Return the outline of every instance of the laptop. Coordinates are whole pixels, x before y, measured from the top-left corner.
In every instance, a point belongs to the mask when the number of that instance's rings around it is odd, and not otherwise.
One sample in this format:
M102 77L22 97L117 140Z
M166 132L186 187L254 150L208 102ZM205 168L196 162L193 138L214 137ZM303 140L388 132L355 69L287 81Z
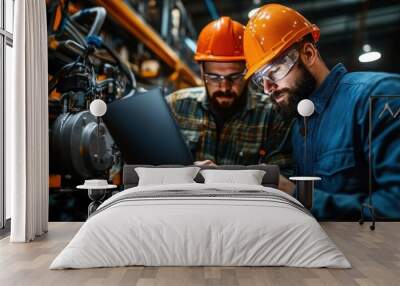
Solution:
M182 134L170 111L169 107L162 95L162 91L158 88L143 92L138 92L124 97L107 105L107 111L102 118L115 142L122 154L124 161L128 164L139 164L162 165L166 164L189 165L193 164L193 158L191 153L183 138Z

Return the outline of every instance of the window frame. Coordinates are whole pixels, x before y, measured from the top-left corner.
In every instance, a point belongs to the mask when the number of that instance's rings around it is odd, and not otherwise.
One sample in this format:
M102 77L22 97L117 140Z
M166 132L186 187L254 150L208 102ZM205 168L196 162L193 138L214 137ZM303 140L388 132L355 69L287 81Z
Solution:
M12 2L14 14L15 14L15 0L0 0L0 237L9 232L10 226L10 220L6 218L6 200L5 177L5 133L4 135L5 127L5 90L6 56L6 46L13 48L13 34L6 30L6 20L5 9L6 5L5 1L10 1ZM14 30L14 27L11 28Z

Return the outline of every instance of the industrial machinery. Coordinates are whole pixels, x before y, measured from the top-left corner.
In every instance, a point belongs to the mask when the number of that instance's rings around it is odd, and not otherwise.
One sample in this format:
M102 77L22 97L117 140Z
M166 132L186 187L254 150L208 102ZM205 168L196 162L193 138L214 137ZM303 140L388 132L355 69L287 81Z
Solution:
M201 80L192 69L194 65L188 43L188 37L193 39L195 35L190 21L180 0L168 1L160 5L155 1L146 2L129 0L122 1L104 0L47 0L49 92L50 198L50 220L80 220L85 218L88 200L87 194L74 188L86 179L105 179L114 184L120 185L123 157L101 118L97 118L89 112L89 105L93 100L100 99L107 103L135 94L137 90L159 87L166 94L176 89L201 84ZM158 11L162 11L162 29L154 28L152 15ZM181 38L187 41L176 41Z
M135 92L136 86L135 76L129 67L122 61L114 50L105 43L99 33L106 17L106 10L102 7L94 7L80 10L70 16L65 5L61 6L57 4L54 9L48 8L49 13L54 16L49 28L49 116L50 169L50 173L61 176L63 187L73 186L88 178L103 178L111 180L119 171L121 164L120 154L104 124L93 116L88 110L90 102L97 98L109 102Z

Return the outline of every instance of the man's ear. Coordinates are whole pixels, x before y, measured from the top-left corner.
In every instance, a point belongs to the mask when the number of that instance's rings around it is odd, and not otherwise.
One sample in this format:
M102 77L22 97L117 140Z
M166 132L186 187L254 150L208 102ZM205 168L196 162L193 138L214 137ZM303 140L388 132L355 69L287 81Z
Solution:
M306 41L300 50L300 56L303 63L306 67L312 67L316 62L319 56L318 51L314 44Z

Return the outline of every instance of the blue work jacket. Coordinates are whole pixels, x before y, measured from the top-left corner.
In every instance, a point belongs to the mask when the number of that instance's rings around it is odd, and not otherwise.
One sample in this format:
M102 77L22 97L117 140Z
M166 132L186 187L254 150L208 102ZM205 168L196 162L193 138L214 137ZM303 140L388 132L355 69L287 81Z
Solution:
M361 203L368 203L369 178L371 178L372 194L371 198L377 218L400 219L400 98L392 95L400 95L400 75L395 74L372 72L348 72L342 64L338 64L331 71L320 87L309 98L315 104L315 112L307 121L307 130L306 153L304 149L305 138L303 117L295 122L292 132L293 155L297 166L297 175L310 175L322 177L321 181L316 182L314 195L312 212L318 219L336 219L355 220L360 218ZM371 137L372 146L371 151L371 164L372 176L369 176L369 119L370 98L372 98ZM364 213L369 217L369 211Z

